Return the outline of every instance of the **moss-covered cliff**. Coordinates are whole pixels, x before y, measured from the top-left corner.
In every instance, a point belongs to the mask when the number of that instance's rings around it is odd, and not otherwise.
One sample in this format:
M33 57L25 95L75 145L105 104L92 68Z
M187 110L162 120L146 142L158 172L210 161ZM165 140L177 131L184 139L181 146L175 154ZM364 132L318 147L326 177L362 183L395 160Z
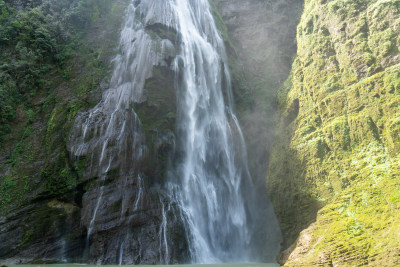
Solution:
M93 148L86 154L75 154L71 147L82 141L80 118L86 120L91 108L98 104L108 89L112 90L111 72L118 59L118 54L124 54L122 46L127 42L118 44L123 20L140 1L118 0L88 0L66 1L59 0L11 1L0 1L0 241L0 263L24 263L81 262L137 264L142 263L155 264L168 258L170 263L178 261L185 262L187 255L183 226L179 225L171 209L164 213L164 205L170 207L160 192L160 185L166 178L168 164L176 142L174 138L176 103L174 82L175 75L170 66L176 54L178 35L175 31L158 22L156 14L153 20L141 13L134 19L143 23L145 32L152 40L150 47L156 56L142 65L150 64L149 73L143 76L143 91L140 101L133 103L121 113L127 114L125 135L136 134L132 139L118 134L116 139L106 139L107 147L116 159L103 173L97 163L100 157ZM103 136L97 130L108 114L99 112L98 120L86 127L88 134L83 141L89 142ZM164 237L173 244L164 252L158 237L165 229ZM131 38L129 44L140 43L136 38ZM132 119L133 109L137 112L138 118ZM132 149L138 143L137 154L132 153ZM120 150L111 150L121 142ZM161 228L163 218L169 223Z
M78 111L87 109L97 103L103 90L107 88L111 57L115 55L118 42L119 29L122 21L122 15L128 1L111 1L107 0L95 1L66 1L50 0L48 1L0 1L0 176L0 261L7 258L11 262L53 261L62 259L74 261L81 261L85 240L86 231L80 223L80 210L82 203L82 195L87 189L88 183L82 181L82 162L74 163L70 161L66 146L67 139L75 117Z
M284 237L284 248L290 248L282 254L281 260L288 266L315 266L319 264L330 266L378 265L395 266L400 265L400 178L399 152L400 148L400 0L307 0L302 18L297 30L298 53L292 68L291 76L279 94L280 117L277 121L278 134L271 157L267 179L268 188L278 216Z

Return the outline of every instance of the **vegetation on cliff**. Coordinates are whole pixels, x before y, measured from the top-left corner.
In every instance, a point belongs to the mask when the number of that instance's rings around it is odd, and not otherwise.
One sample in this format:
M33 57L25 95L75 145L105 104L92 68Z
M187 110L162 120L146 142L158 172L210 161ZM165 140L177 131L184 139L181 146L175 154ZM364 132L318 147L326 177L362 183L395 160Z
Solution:
M14 233L13 239L8 239L0 245L0 258L14 255L35 241L61 235L66 231L75 231L76 229L66 229L65 225L72 223L73 216L79 216L79 197L86 188L80 181L82 162L72 164L66 150L66 143L73 120L78 111L94 105L107 85L107 75L110 68L110 59L115 53L118 38L115 29L121 27L121 15L127 1L91 0L63 1L57 0L29 1L25 2L0 0L0 188L0 234L3 240L9 234ZM72 239L77 237L80 233L69 233ZM74 212L69 212L67 207L75 206ZM60 205L50 205L55 198Z
M304 12L297 30L298 51L289 78L279 92L280 115L276 122L277 136L270 159L267 183L284 236L282 260L288 266L341 265L400 265L400 164L400 0L306 0ZM66 140L77 112L91 107L100 100L102 90L106 89L110 58L115 53L117 34L125 1L97 0L43 0L22 2L0 0L0 240L0 258L9 258L30 247L34 241L39 250L46 240L63 238L81 244L85 234L79 222L81 197L93 181L81 182L85 159L70 161L66 147ZM211 2L218 27L227 45L237 109L245 123L245 135L248 140L253 172L260 163L252 158L264 160L266 156L264 145L272 140L271 130L260 127L260 123L273 120L269 116L275 109L275 90L282 79L286 78L286 68L290 63L293 44L289 43L291 34L278 30L274 39L259 41L243 37L237 21L251 23L252 17L221 9L228 1L216 0ZM156 67L144 87L146 100L135 107L143 125L149 152L143 167L151 182L156 184L166 171L173 138L175 99L172 83L173 73L165 67ZM296 22L297 9L302 6L299 0L292 10L288 1L280 1L282 13L271 14L271 29L281 29ZM174 37L174 32L165 32L153 25L149 31ZM256 48L254 54L246 54L246 46ZM119 200L112 205L117 208L123 203ZM261 56L259 48L267 46Z
M268 186L284 235L284 247L289 249L282 254L282 260L288 266L308 266L321 264L347 266L368 264L375 266L381 264L393 266L400 264L399 230L400 226L400 168L399 163L400 137L400 0L337 0L333 1L317 0L308 0L297 31L298 50L290 78L280 92L279 101L281 116L277 123L279 134L272 153L267 180Z

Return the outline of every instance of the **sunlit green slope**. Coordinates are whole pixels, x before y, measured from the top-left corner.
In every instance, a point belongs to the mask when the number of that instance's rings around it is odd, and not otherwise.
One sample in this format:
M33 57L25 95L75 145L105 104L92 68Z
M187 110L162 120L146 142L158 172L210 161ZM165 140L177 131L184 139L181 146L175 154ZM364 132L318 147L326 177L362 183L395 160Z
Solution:
M290 247L282 256L281 260L289 266L313 266L320 264L331 266L353 266L367 264L374 266L396 266L400 264L400 63L400 0L307 0L302 18L297 30L298 53L292 68L291 76L281 91L279 101L281 114L277 122L278 136L272 153L267 182L284 235L284 248Z

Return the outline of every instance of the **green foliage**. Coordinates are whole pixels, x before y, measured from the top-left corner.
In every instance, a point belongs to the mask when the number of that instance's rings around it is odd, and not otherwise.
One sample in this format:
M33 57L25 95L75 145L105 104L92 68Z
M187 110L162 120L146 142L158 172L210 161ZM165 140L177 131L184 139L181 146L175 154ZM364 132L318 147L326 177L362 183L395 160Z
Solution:
M33 129L29 124L24 130L22 136L20 140L16 145L11 155L6 156L6 165L7 163L10 167L14 167L17 164L19 156L20 157L23 153L24 155L25 150L27 147L26 140L31 134L33 130Z
M338 265L343 266L366 265L381 265L396 266L400 264L398 254L399 242L391 237L399 235L400 217L399 189L400 123L400 69L399 50L400 0L308 0L297 32L298 52L287 86L281 91L279 102L282 114L278 124L278 134L269 169L268 185L283 231L285 249L294 243L297 248L293 253L298 261L290 259L286 266ZM296 100L301 103L298 117L289 125L285 124L285 117L291 108L290 104ZM303 245L298 235L310 239Z
M12 199L12 191L16 186L16 181L14 180L9 176L2 176L0 180L0 207L3 207L11 203Z
M22 9L16 9L4 0L0 0L0 50L5 52L0 54L0 141L7 132L3 126L14 120L17 104L29 105L30 98L35 95L37 91L42 90L45 84L46 77L53 69L66 74L65 65L72 55L73 50L81 36L91 22L108 13L111 8L111 1L103 0L99 1L91 0L68 1L54 0L47 0L39 5ZM68 74L63 76L68 79Z
M92 106L96 100L93 96L110 68L109 60L115 51L118 38L112 38L103 44L97 46L89 45L88 41L96 38L86 29L93 28L94 18L100 23L114 29L120 26L124 4L116 3L111 0L77 0L73 1L49 0L32 1L16 8L12 6L12 2L0 0L0 152L6 159L0 163L0 174L7 173L5 177L0 177L0 214L5 214L12 208L17 208L28 204L34 198L56 197L68 193L77 186L85 167L85 159L81 159L74 164L71 163L66 150L66 141L75 116L80 109ZM28 243L37 238L27 231L23 243ZM116 37L118 33L113 30L112 35ZM106 33L111 34L109 28Z
M65 151L60 151L58 154L58 158L48 161L47 166L42 169L40 173L40 177L41 181L45 184L45 189L47 192L47 194L53 195L53 194L57 195L66 192L76 187L77 181L77 177L75 173L74 174L68 164L67 156Z
M18 249L22 249L27 247L37 240L49 234L52 235L56 234L61 224L65 223L66 214L65 211L59 208L53 208L48 205L43 205L35 210L30 214L26 215L30 222L22 227L24 227L24 234L20 244L18 245ZM39 263L39 260L35 261ZM45 263L51 263L50 261Z

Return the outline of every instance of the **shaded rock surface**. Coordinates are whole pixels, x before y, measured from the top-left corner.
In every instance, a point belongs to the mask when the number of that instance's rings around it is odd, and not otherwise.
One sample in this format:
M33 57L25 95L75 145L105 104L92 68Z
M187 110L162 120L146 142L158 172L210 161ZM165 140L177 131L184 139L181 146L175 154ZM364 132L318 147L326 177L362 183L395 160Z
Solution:
M263 187L267 167L268 157L274 137L274 116L276 112L276 94L279 88L289 75L293 57L296 52L296 28L302 12L303 0L248 0L242 1L214 0L215 4L226 27L227 38L226 43L230 60L230 65L235 96L236 106L244 130L249 158L249 168L253 176L262 183L258 186Z
M266 209L272 210L266 214L273 214L272 206L266 192L265 178L269 159L269 155L275 135L274 122L276 111L276 96L278 89L289 75L293 56L296 51L296 27L299 21L304 1L294 0L271 0L267 1L253 0L239 1L215 0L216 20L225 42L229 59L237 113L240 119L247 146L249 169L260 195L265 197L260 200L259 210ZM264 248L266 254L272 253L278 248L267 245L280 243L275 232L279 231L275 218L265 218L252 224L258 229L260 241L256 246ZM262 236L267 236L268 244L262 241Z
M3 218L0 228L0 236L2 241L0 247L0 252L4 255L12 255L5 262L15 264L34 261L37 259L47 262L60 262L64 260L71 259L81 260L81 253L84 249L84 232L79 221L79 207L66 203L53 200L46 205L40 204L35 204L9 214ZM13 255L16 251L17 255Z

